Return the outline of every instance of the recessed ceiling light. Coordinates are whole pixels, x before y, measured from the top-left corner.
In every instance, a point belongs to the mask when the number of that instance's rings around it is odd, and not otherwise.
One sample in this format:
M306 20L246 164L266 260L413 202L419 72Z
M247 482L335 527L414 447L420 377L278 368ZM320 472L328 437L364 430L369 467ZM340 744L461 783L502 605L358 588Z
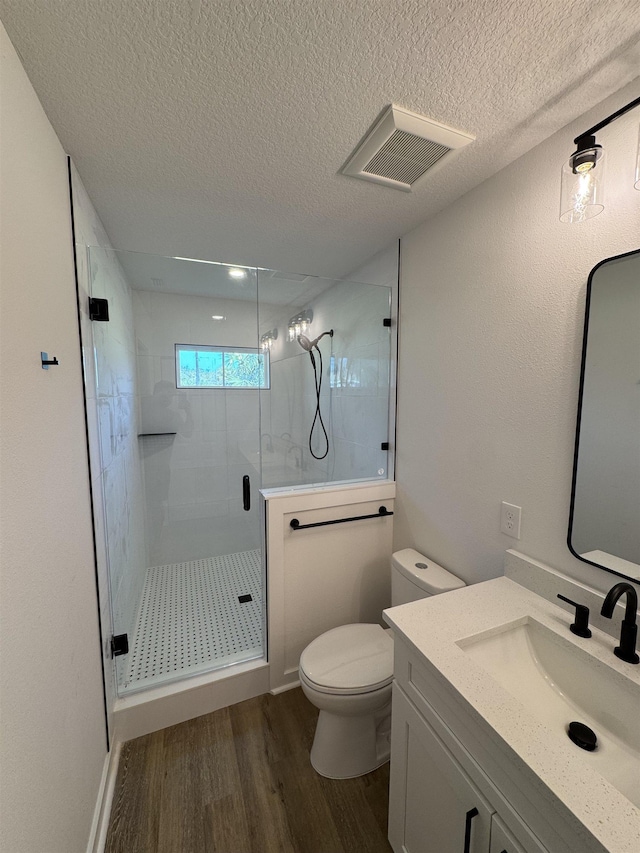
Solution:
M231 267L228 272L229 276L236 279L241 279L246 277L246 271L240 268L235 268Z
M212 319L217 320L224 320L226 316L222 315L212 315Z

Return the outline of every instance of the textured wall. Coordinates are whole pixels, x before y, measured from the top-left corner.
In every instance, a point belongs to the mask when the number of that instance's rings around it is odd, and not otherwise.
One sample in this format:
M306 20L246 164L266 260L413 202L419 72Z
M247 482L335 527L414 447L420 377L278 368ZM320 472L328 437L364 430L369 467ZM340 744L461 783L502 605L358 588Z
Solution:
M2 304L1 325L1 521L0 700L1 730L0 849L15 853L81 853L86 847L106 750L83 411L66 157L4 32L0 26L2 157L0 202L2 206L1 259ZM41 349L59 358L59 366L43 371L39 362Z
M628 114L597 137L608 150L608 207L599 217L573 227L558 222L561 165L571 153L573 137L640 93L637 81L403 238L402 255L396 547L414 546L472 583L502 574L503 550L512 547L577 577L608 587L612 577L573 559L566 545L586 282L590 270L600 259L637 248L640 241L640 194L632 188L639 112ZM523 507L522 537L519 542L500 533L500 502L504 500Z

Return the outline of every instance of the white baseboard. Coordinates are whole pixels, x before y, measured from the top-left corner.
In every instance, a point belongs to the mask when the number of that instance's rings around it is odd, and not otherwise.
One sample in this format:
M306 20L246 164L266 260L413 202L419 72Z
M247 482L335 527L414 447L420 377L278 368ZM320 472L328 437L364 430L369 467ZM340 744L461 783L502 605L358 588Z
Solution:
M299 677L299 666L295 666L284 670L279 676L271 669L271 675L270 694L276 695L299 686L300 682Z
M118 766L121 750L121 742L112 745L110 752L106 755L93 818L89 841L87 847L87 853L103 853L105 846L114 792Z
M270 690L271 695L278 695L282 693L286 692L299 686L300 682L299 679L294 681L274 688Z

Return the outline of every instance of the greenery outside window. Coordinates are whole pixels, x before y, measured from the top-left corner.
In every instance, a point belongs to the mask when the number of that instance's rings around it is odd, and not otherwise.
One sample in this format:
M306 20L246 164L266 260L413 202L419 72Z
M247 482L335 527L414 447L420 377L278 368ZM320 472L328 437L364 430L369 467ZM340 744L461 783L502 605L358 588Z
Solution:
M225 347L175 344L176 384L178 389L217 388L266 389L270 387L269 378L269 362L268 353L255 348L239 347Z

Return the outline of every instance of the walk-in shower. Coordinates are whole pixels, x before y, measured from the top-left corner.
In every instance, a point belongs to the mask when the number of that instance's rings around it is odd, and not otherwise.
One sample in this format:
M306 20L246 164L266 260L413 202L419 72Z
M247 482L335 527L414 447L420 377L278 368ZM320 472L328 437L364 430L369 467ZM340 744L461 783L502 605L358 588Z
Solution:
M92 322L90 348L94 357L100 459L92 460L93 486L101 491L114 645L116 665L117 692L120 696L170 681L266 656L265 564L259 490L387 477L390 343L389 327L390 295L388 287L90 247L88 260L92 298L108 299L110 320Z

